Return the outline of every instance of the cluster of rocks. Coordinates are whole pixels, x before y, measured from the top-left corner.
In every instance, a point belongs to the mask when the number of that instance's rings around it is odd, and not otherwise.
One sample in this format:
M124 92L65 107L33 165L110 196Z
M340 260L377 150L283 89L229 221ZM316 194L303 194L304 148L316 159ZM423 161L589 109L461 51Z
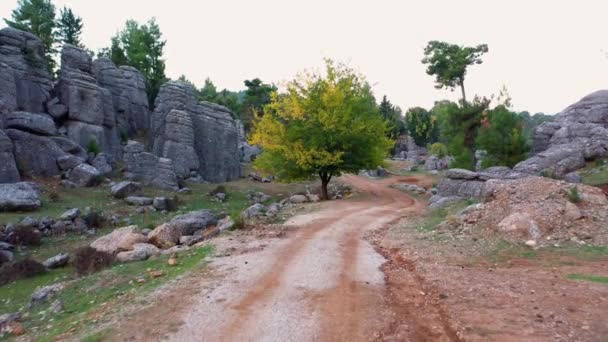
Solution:
M359 176L364 176L372 178L377 178L386 177L390 175L389 171L388 171L381 166L378 166L376 169L372 170L363 170L359 172Z
M17 183L24 177L48 177L61 175L65 186L72 187L94 186L105 176L113 172L119 162L124 162L121 171L130 179L167 189L179 190L179 179L189 179L222 182L238 178L241 172L240 160L251 160L259 152L253 147L246 148L239 145L245 138L239 138L239 126L227 108L209 103L196 101L194 86L181 82L170 81L161 87L153 113L149 109L145 77L134 68L114 65L109 58L93 59L86 50L67 44L62 47L61 66L55 83L47 70L42 42L34 35L11 28L3 28L0 33L0 183ZM151 146L128 140L135 137L147 138Z
M439 157L434 155L430 155L432 156L428 156L424 162L424 166L425 170L430 171L438 171L445 170L449 168L450 163L452 163L454 159L450 156Z
M255 203L241 213L241 218L245 220L256 218L273 218L277 216L281 210L288 206L306 203L319 202L320 198L318 195L309 193L303 194L296 194L284 199L278 203L274 202L264 206L264 203L270 201L273 197L260 192L253 192L248 196L250 201Z
M423 147L417 145L412 137L408 136L401 136L397 141L394 148L394 159L399 160L406 160L411 162L415 165L420 164L422 160L421 157L427 155L427 148Z
M484 202L470 206L439 226L453 231L468 231L474 227L480 227L492 234L498 233L504 238L517 242L523 242L532 247L545 244L554 244L560 241L574 241L582 244L589 243L604 245L608 242L608 233L605 228L608 221L608 199L599 188L541 177L532 176L519 179L490 179L484 185L481 196ZM577 197L572 197L572 191L576 191Z

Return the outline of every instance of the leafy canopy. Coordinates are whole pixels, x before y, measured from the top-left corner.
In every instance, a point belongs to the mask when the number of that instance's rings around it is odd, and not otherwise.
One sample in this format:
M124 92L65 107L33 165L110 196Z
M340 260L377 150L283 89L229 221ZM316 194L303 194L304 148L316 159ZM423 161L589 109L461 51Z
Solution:
M59 18L57 22L58 34L59 41L65 44L69 44L80 47L83 47L80 38L82 31L83 26L82 19L74 14L72 10L68 7L64 7L60 12Z
M512 167L519 162L525 159L529 150L529 145L523 131L524 124L522 118L516 113L509 111L507 107L502 105L484 113L476 140L476 144L479 149L485 150L487 154L482 163L482 167L499 166L505 166Z
M387 135L390 139L395 140L401 135L405 133L406 129L404 119L403 121L402 111L399 107L394 105L388 100L386 94L382 100L378 108L379 112L387 123L389 129Z
M435 76L436 88L440 89L445 87L453 89L460 86L462 90L463 103L466 104L466 97L464 87L464 82L468 66L482 63L481 56L489 50L487 44L481 44L474 47L469 47L438 41L430 41L424 50L424 56L422 63L428 65L426 71L428 75Z
M437 137L439 133L436 118L434 115L425 109L420 107L415 107L409 109L406 113L406 126L409 134L418 146L424 146L437 140Z
M254 165L258 170L274 173L281 181L290 181L308 179L317 176L321 178L325 198L327 185L331 178L345 172L357 172L362 169L371 169L381 165L392 143L386 136L387 127L377 107L369 85L362 77L344 65L326 60L326 75L309 74L298 77L289 83L285 94L273 93L271 103L265 107L264 115L255 122L250 143L261 146L264 152L255 160Z

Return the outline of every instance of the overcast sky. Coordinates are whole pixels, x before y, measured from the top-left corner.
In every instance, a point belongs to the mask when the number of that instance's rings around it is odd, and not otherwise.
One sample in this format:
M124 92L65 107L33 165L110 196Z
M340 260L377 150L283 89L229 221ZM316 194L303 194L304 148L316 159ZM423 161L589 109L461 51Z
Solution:
M392 102L406 109L413 106L430 107L436 100L457 98L459 93L434 89L433 78L427 75L421 62L424 47L429 40L443 40L455 43L472 45L488 43L490 51L484 58L484 64L472 67L465 82L468 96L497 94L504 84L513 99L514 109L550 113L558 112L590 92L608 87L608 25L606 21L608 0L563 1L559 0L398 1L314 0L301 1L281 0L164 1L156 0L54 0L57 7L68 5L84 20L83 42L94 51L109 45L110 37L123 27L127 18L143 22L155 16L166 41L167 76L175 78L183 74L199 86L208 76L220 88L243 89L243 80L258 77L267 82L281 83L293 77L296 72L321 66L324 56L346 62L366 76L372 85L377 99L386 94ZM0 0L0 17L9 17L18 0Z

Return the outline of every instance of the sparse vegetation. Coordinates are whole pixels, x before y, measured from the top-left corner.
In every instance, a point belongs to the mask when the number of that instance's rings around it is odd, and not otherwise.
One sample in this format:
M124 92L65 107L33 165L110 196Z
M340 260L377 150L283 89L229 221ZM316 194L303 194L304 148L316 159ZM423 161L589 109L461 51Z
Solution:
M46 269L43 265L36 261L29 258L5 264L0 269L0 286L5 285L16 280L24 278L29 278L45 273Z
M570 188L567 193L568 200L572 203L579 203L581 200L581 198L577 187L575 186L574 186Z
M15 245L28 246L39 246L41 243L41 233L36 228L28 226L20 226L22 225L16 227L12 235L9 239L9 242Z
M567 276L567 278L572 280L587 281L599 283L604 284L608 284L608 276L593 275L581 274L571 274Z
M99 145L99 144L95 138L91 137L88 142L86 148L88 153L90 153L96 156L100 153L101 153L101 149Z
M74 267L78 275L82 276L91 274L99 271L110 266L114 261L114 256L106 252L99 251L89 246L85 246L77 250L74 255L73 262Z

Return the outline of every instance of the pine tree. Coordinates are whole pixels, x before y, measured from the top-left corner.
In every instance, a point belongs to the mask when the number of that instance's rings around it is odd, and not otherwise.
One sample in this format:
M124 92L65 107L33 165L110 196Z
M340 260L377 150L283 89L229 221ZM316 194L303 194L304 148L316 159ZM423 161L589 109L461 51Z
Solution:
M80 47L84 47L81 43L80 36L81 35L83 26L82 19L74 14L72 10L68 7L64 7L64 8L60 10L60 16L57 22L58 33L59 41L65 44L69 44Z

